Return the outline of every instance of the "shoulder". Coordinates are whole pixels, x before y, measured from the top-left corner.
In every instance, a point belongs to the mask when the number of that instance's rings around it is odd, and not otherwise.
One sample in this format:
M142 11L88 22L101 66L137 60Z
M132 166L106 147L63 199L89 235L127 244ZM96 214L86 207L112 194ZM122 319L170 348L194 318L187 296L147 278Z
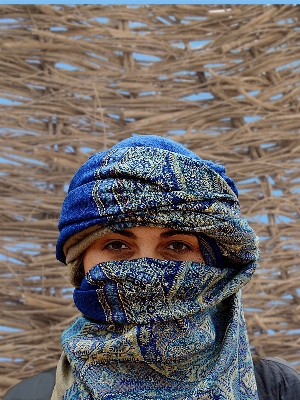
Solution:
M300 374L287 362L281 358L273 357L263 357L265 358L254 359L254 368L256 381L257 383L259 399L264 400L300 400Z
M264 357L266 358L254 359L254 366L255 376L257 384L259 399L262 400L299 400L300 396L300 374L288 363L282 359L274 357ZM2 400L50 400L55 383L56 368L52 368L41 373L35 375L19 383L9 390Z
M54 367L33 376L20 382L8 391L2 400L50 400L55 383L56 368Z

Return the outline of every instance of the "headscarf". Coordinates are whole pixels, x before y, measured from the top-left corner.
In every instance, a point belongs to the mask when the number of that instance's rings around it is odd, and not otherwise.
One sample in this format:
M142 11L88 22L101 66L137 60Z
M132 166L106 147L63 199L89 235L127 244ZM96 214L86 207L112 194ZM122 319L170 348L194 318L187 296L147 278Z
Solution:
M184 147L169 140L154 136L135 136L121 142L108 151L95 154L78 170L71 182L68 194L64 202L59 223L60 234L57 244L57 259L68 263L70 280L75 285L74 302L83 313L62 335L63 354L59 366L56 388L53 395L65 399L182 399L245 400L258 398L243 312L240 289L248 282L254 272L259 255L257 238L245 219L241 218L236 186L226 175L224 167L202 159ZM162 227L197 233L205 245L205 263L163 260L147 258L133 260L113 261L97 264L82 278L77 278L82 252L97 238L109 232L137 226Z

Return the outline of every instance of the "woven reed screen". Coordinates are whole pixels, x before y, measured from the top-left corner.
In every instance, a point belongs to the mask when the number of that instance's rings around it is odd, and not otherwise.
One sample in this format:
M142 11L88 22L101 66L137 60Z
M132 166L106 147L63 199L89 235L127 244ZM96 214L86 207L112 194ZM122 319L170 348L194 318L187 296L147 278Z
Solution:
M299 175L300 150L299 117L300 76L299 67L300 53L299 6L285 5L220 5L89 6L9 5L0 7L1 48L0 55L1 159L1 267L0 358L0 387L4 390L25 378L55 365L60 355L60 334L78 313L73 305L66 270L55 258L55 246L60 208L72 175L91 153L108 148L133 133L162 135L182 143L202 157L226 164L229 175L238 183L242 210L261 239L262 258L257 274L244 290L244 300L250 341L255 354L282 357L291 362L300 362L300 326L299 213L300 182ZM14 328L14 332L4 330L4 326Z

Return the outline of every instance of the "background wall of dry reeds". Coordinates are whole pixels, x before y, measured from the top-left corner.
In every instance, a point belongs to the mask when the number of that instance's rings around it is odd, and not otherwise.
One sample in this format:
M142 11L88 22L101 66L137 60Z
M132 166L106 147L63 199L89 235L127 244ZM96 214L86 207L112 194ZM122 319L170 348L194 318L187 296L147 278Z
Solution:
M22 379L55 365L60 355L60 334L77 313L73 305L65 267L55 260L55 246L60 208L71 176L91 153L105 149L134 133L162 135L183 143L203 158L218 160L227 166L228 174L238 183L242 210L261 239L261 263L256 275L243 292L250 340L255 354L283 357L300 369L300 288L299 249L300 182L299 173L300 151L299 118L300 74L299 69L300 51L299 6L285 5L196 5L112 6L90 5L62 6L36 5L1 5L0 10L0 98L1 226L0 291L1 302L0 321L0 389L5 390ZM14 328L14 332L4 330L4 326Z

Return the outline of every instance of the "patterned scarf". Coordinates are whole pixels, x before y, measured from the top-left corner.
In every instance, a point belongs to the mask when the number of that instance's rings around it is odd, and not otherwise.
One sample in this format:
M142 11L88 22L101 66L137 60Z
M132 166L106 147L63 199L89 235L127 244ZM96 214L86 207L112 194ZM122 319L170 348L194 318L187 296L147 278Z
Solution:
M58 369L56 386L52 399L116 399L172 399L251 400L258 399L241 300L241 289L249 280L254 272L258 257L257 238L245 220L241 218L235 185L226 175L223 167L201 159L181 146L161 138L142 139L138 137L127 140L104 153L99 153L88 160L75 175L63 207L59 226L61 231L57 247L58 258L64 262L68 249L67 242L85 229L107 227L112 231L137 226L157 226L202 233L216 244L222 255L222 264L205 256L205 263L169 261L148 258L97 264L87 273L81 283L76 283L76 270L71 268L70 278L77 287L74 293L75 304L84 313L62 335L63 354Z

